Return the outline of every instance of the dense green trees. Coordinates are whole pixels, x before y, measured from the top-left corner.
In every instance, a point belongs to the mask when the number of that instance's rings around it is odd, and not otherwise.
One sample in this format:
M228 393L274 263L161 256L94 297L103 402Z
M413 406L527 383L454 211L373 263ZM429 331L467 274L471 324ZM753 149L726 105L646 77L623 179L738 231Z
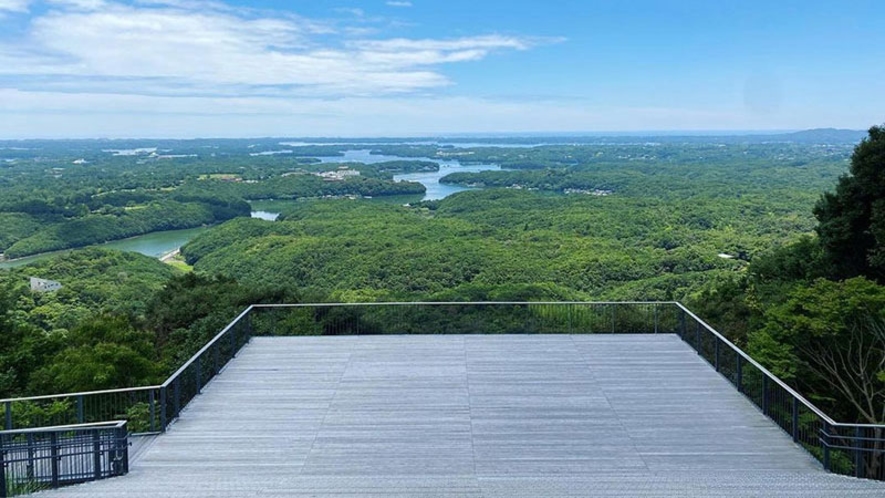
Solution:
M841 178L834 192L825 194L815 207L814 213L820 222L817 229L827 262L831 265L834 277L845 278L863 275L885 283L885 127L872 127L867 137L857 146L851 159L850 174Z
M841 419L856 418L872 424L885 422L885 288L861 277L838 282L821 279L806 286L802 284L789 292L785 302L767 308L764 313L764 326L749 336L749 352L757 359L770 367L775 374L793 383L814 398L828 405L831 414L836 415Z
M174 274L172 268L146 256L99 249L88 249L54 257L23 268L0 272L0 397L69 389L93 389L100 386L115 387L133 382L140 383L155 380L157 372L156 358L150 334L134 326L145 318L146 300ZM46 293L32 292L29 288L29 276L58 280L65 286L57 292Z
M885 423L885 288L881 285L884 274L880 258L884 247L885 209L885 128L873 127L867 138L857 146L851 159L850 174L839 179L835 192L824 194L813 210L818 219L817 238L805 237L791 244L770 251L754 259L746 272L728 281L716 283L697 296L692 305L740 344L745 344L753 356L776 374L790 382L839 419L871 423Z
M151 332L135 330L127 316L103 314L88 318L58 339L65 345L47 363L32 374L30 389L34 392L79 392L97 389L108 389L124 386L149 385L158 381L160 370Z
M179 275L169 266L147 256L101 249L87 249L58 256L21 268L0 272L0 397L67 392L153 384L170 374L248 305L254 303L299 301L294 290L272 285L241 285L231 279L206 277L193 274ZM31 292L28 286L29 275L59 280L64 286L60 291L48 293Z
M882 371L885 294L882 289L883 193L883 130L876 127L852 155L850 175L842 179L852 147L699 139L628 143L606 140L575 146L560 143L534 148L473 147L461 149L424 144L372 146L387 154L501 164L509 170L449 177L453 181L508 187L461 193L442 200L404 206L363 201L311 200L290 204L278 223L249 219L246 200L370 196L423 191L423 187L392 182L393 173L434 169L435 163L420 160L346 166L361 173L339 181L327 181L313 174L339 167L300 158L304 154L341 155L342 146L314 146L280 155L278 142L190 142L159 145L193 157L111 156L82 144L24 154L0 164L0 248L13 255L162 229L226 221L192 241L182 251L197 273L183 276L151 259L101 250L80 251L0 275L0 391L8 394L108 387L153 382L170 372L249 304L257 302L418 300L688 300L691 307L834 415L845 420L881 421L885 375ZM61 280L65 287L53 294L33 294L25 286L29 275ZM144 143L126 141L106 148L144 147ZM835 193L825 195L811 211L820 193L838 182ZM594 189L610 190L605 196L586 194ZM73 151L88 162L73 165Z

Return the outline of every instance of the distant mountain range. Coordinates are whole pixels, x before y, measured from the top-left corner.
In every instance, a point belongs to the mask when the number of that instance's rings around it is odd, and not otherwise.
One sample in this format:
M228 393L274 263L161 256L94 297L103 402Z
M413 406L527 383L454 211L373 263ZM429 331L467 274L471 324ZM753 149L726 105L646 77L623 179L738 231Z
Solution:
M774 137L781 140L803 143L857 143L867 136L867 131L863 130L855 130L828 128L820 128L769 136L769 138Z

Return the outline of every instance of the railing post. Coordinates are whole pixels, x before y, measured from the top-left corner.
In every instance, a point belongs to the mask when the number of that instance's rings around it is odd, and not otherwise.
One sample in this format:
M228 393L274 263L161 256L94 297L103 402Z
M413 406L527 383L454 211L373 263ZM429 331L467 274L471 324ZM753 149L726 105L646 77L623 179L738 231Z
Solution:
M653 304L654 333L657 334L659 329L658 312L658 305L657 303Z
M217 375L220 371L220 348L217 342L213 347L214 375Z
M28 465L26 470L26 474L29 480L34 478L35 462L35 447L34 437L33 433L28 433L26 437L26 441L28 448Z
M232 359L236 356L237 352L236 341L236 326L234 326L230 328L231 353L231 359Z
M6 465L4 460L5 456L5 452L0 448L0 498L5 498L8 496L7 491L8 486L7 485L6 470L5 472Z
M122 448L123 459L122 464L122 471L123 475L128 474L129 468L129 456L128 433L128 429L126 425L124 425L118 429L120 438L118 443Z
M149 405L149 418L150 416L149 428L151 432L156 432L156 403L155 394L153 389L148 391Z
M699 321L696 321L696 334L695 341L696 339L695 346L696 350L699 355L702 355L701 338L701 325Z
M768 394L769 380L767 375L763 374L762 391L762 411L764 415L769 416L769 398Z
M160 388L160 431L165 433L167 426L167 387L164 386Z
M720 341L718 338L714 337L715 351L715 368L716 372L720 372Z
M743 362L742 357L739 352L735 351L736 359L736 386L739 393L744 393L742 383L743 378L742 373L742 366Z
M84 406L84 399L82 394L77 396L76 400L77 418L79 424L85 423Z
M854 443L854 455L855 477L859 478L863 477L863 454L861 444L862 446L862 430L860 426L855 426Z
M51 478L51 487L55 488L59 487L59 459L58 436L58 432L50 432L50 456Z
M12 430L13 421L12 414L12 402L8 400L5 404L5 422L6 430Z
M113 456L112 460L109 453L109 458L111 465L110 473L114 476L119 476L127 474L129 469L128 445L127 434L127 427L124 425L113 430Z
M202 386L201 383L201 376L202 372L201 363L201 357L197 356L194 363L195 367L196 390L196 394L200 394Z
M827 472L831 472L830 444L830 428L828 423L824 421L823 432L823 436L821 439L823 447L823 467Z
M794 442L799 443L799 414L800 404L798 399L794 395L792 398L792 437Z
M608 305L611 309L611 333L614 334L616 333L616 323L615 306L614 304L610 304Z
M680 314L680 335L683 341L685 340L686 335L687 331L686 324L686 313L684 309L680 308L681 313Z
M180 402L180 377L176 377L176 378L173 384L174 398L174 416L177 417L179 416L181 407Z
M102 460L101 435L99 429L95 429L93 432L93 467L94 465L93 476L95 480L101 479L102 469Z

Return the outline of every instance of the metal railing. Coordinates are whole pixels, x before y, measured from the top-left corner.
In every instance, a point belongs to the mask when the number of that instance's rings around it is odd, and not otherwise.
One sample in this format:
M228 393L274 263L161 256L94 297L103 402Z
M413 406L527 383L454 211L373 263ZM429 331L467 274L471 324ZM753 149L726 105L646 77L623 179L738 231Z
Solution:
M178 417L180 412L201 390L236 354L251 338L249 327L251 307L249 307L197 352L161 385L86 392L4 399L0 401L4 416L6 430L59 425L95 423L111 420L127 420L129 429L133 434L164 432L171 421Z
M0 497L14 496L47 489L123 475L129 472L127 421L115 421L101 424L76 425L7 431L0 431L0 465L4 471L0 473Z
M4 399L0 403L6 429L101 422L107 420L127 419L132 433L163 432L197 394L239 351L255 335L324 335L450 333L639 333L674 332L678 323L677 310L669 303L584 303L574 302L534 303L514 302L510 303L385 303L339 304L253 305L246 309L196 353L161 385L98 391Z
M838 423L769 371L682 305L674 304L683 311L678 335L743 394L760 410L820 462L827 471L845 475L885 481L885 425L873 425Z
M112 419L127 419L133 432L163 432L201 390L239 351L253 336L407 334L459 334L664 333L677 334L740 392L819 461L828 471L865 478L885 480L885 426L840 423L836 422L679 303L671 302L436 302L432 303L387 303L254 305L249 307L212 339L161 385L126 389L0 400L4 408L7 429L50 423L82 423Z
M626 334L675 332L679 324L679 310L671 303L631 302L403 302L393 303L259 305L251 306L255 316L252 321L255 335L293 335L292 330L298 330L297 335L373 335L396 334L550 334L577 333L621 333Z

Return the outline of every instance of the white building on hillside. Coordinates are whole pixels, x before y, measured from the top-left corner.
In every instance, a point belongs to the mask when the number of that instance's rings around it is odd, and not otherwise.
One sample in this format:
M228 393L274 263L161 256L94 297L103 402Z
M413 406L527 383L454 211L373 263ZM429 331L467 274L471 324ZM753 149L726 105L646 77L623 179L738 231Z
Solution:
M53 292L58 290L62 288L62 284L60 282L32 277L30 277L30 290L37 292Z

